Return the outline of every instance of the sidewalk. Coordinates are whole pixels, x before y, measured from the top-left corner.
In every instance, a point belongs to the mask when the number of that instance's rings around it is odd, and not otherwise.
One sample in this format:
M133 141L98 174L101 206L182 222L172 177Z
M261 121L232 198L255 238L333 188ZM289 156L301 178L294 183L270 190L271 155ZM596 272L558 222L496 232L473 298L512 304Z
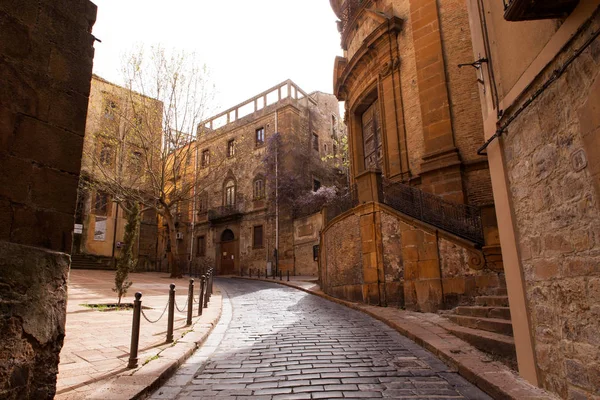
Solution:
M530 384L500 362L494 361L487 355L466 342L449 333L444 327L451 322L437 314L412 312L392 307L381 307L349 302L332 297L324 293L316 282L317 277L290 277L289 283L284 276L283 281L261 278L260 280L281 284L299 289L365 313L385 323L432 353L450 366L456 368L459 374L495 399L534 400L558 399L555 396ZM245 277L238 279L258 279Z
M132 273L129 278L133 283L122 303L132 303L136 292L142 292L142 306L147 317L153 321L161 317L167 303L170 282L176 284L176 304L184 313L175 310L174 333L174 343L166 344L167 313L156 323L151 324L142 316L141 321L139 351L139 366L135 369L127 369L131 340L132 310L116 311L102 311L89 308L84 304L105 303L116 303L117 298L112 289L114 282L114 271L71 270L68 287L66 334L60 360L56 399L60 400L81 399L127 399L134 398L157 386L187 358L206 338L219 319L221 312L222 298L216 285L208 308L204 309L202 317L197 317L198 304L194 304L193 326L186 326L186 305L189 279L170 279L166 273ZM198 301L200 282L196 279L194 290L196 302Z

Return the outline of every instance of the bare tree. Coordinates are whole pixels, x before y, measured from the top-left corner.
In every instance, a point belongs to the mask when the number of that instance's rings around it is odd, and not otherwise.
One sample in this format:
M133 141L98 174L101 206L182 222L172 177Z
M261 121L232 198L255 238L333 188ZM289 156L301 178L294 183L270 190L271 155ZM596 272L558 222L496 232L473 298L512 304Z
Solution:
M104 108L98 117L100 121L93 133L93 139L84 149L84 161L83 170L86 174L85 185L90 189L107 194L128 213L127 204L139 204L143 211L153 210L161 217L167 228L170 244L167 248L171 277L181 277L177 255L176 236L176 214L193 201L198 188L199 176L197 172L198 152L195 140L198 125L204 118L212 97L213 90L209 82L206 68L197 64L194 55L181 52L168 52L158 46L147 53L141 48L128 56L123 68L125 83L121 97L112 101L109 97Z

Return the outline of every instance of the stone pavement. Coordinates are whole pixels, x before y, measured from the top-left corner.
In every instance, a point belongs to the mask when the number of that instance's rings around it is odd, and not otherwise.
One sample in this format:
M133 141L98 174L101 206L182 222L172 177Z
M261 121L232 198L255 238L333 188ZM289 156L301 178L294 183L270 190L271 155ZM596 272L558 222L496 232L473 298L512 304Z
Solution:
M444 327L453 324L446 319L437 314L413 312L407 311L392 307L381 307L349 302L331 297L324 293L316 282L316 278L300 277L290 277L290 282L275 280L276 283L293 287L365 313L381 321L428 350L456 370L469 381L477 386L496 399L532 400L558 399L556 396L530 384L500 362L495 361L486 354L448 332Z
M191 327L185 325L186 315L176 310L174 328L175 345L165 343L167 321L166 312L158 323L151 324L142 317L140 330L139 367L135 369L127 369L131 337L132 311L99 311L84 306L84 304L103 303L116 303L116 295L111 289L114 283L114 271L71 270L68 287L66 334L60 360L56 399L129 399L157 385L191 354L208 335L218 320L221 310L221 297L216 286L208 308L203 310L203 317L197 317L197 304L194 305L194 319ZM176 283L176 302L179 308L185 311L189 279L170 279L166 273L133 273L130 277L133 284L123 302L130 304L136 291L142 292L142 305L149 320L156 320L161 316L168 300L169 283ZM198 279L195 283L195 296L197 300L200 285Z
M219 284L225 295L222 320L202 348L184 364L177 373L152 395L150 399L190 399L194 398L227 399L317 399L350 398L491 399L486 394L460 376L454 368L449 367L433 355L385 324L365 314L295 289L255 280L219 279Z

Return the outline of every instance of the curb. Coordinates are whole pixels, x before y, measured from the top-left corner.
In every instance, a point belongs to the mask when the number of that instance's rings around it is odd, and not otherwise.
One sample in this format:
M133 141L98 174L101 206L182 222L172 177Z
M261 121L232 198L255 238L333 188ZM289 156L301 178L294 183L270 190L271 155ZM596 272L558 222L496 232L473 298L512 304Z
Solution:
M558 398L542 389L532 385L507 367L499 363L486 361L485 354L476 349L468 343L450 334L455 345L440 347L435 345L431 332L420 327L418 323L407 323L402 326L380 314L376 310L385 310L386 308L359 304L332 297L319 290L315 291L291 284L286 281L272 280L260 278L238 277L232 277L236 279L241 279L276 283L282 285L306 292L366 314L384 323L429 351L445 363L456 370L464 378L495 399L506 400L545 400Z
M163 350L157 354L158 358L151 360L135 369L124 372L94 391L89 398L98 399L132 400L145 398L153 391L158 388L175 373L178 368L199 348L212 332L220 319L222 314L223 298L219 290L215 290L214 297L218 302L218 309L209 307L203 310L203 314L210 310L216 314L208 321L197 320L184 335L175 341L173 345ZM200 331L193 330L198 325L210 325L208 329Z

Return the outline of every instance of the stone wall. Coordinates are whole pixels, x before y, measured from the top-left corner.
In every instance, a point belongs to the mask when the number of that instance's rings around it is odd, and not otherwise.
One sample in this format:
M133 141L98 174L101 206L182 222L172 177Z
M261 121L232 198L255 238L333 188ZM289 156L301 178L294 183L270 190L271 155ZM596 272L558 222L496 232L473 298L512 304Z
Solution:
M50 399L54 397L59 354L65 333L66 289L73 228L79 174L93 59L93 38L90 34L97 8L87 0L42 0L35 2L5 1L0 4L0 77L2 84L0 98L0 338L0 399Z
M502 138L508 178L516 222L516 230L524 276L539 376L543 386L565 398L577 399L594 398L600 393L600 212L600 41L596 39L569 67L559 80L549 88L509 127L508 134ZM547 69L531 87L536 88L589 37L591 32L600 29L600 18L597 14L583 31ZM528 98L531 93L525 93L524 98Z
M367 203L338 216L324 229L321 267L321 279L325 292L340 298L384 305L397 305L410 310L428 312L451 308L458 305L473 304L476 296L492 293L493 289L505 286L503 275L486 268L472 269L473 257L481 261L483 256L474 244L452 235L441 232L429 225L422 223L381 204ZM360 224L361 230L356 229L353 224ZM369 272L376 269L375 275Z
M295 275L318 276L318 256L316 260L313 253L313 248L320 245L320 233L322 229L323 221L323 216L320 212L306 217L298 218L294 220L294 241Z

